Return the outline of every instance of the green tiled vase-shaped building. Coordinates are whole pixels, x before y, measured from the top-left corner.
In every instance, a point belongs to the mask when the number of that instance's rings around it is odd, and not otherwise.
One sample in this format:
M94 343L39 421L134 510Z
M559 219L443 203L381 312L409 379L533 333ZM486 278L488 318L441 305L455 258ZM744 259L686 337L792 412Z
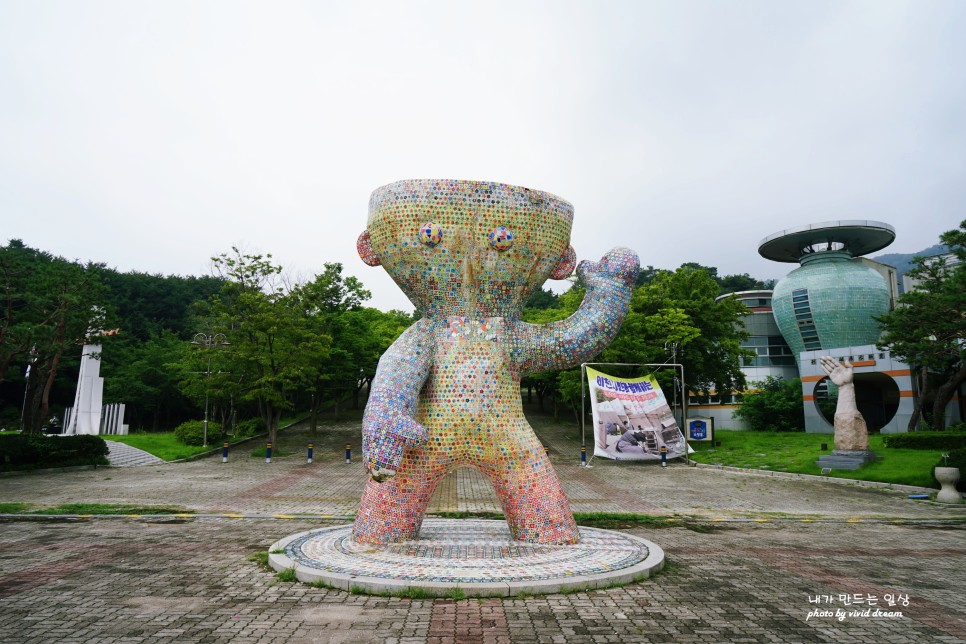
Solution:
M824 350L876 344L882 329L874 317L887 313L891 307L892 290L882 273L856 257L883 248L893 241L896 233L891 226L882 222L862 220L843 220L826 222L781 231L762 240L758 249L761 256L780 262L797 262L802 265L791 272L775 286L772 299L773 314L780 331L798 361L802 351Z
M773 311L778 327L797 359L801 351L875 344L882 329L873 317L888 313L890 304L890 288L879 272L852 259L850 253L843 251L825 251L803 256L802 265L790 273L775 286L772 301Z

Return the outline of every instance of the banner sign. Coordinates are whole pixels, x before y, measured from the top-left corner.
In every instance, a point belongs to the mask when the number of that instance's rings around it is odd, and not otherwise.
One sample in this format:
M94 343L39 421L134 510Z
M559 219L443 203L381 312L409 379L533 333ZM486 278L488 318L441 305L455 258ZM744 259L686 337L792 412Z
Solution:
M613 377L588 367L586 371L588 380L594 427L594 455L617 460L660 460L662 447L667 447L667 459L683 456L686 448L686 443L657 380L652 376L629 379Z

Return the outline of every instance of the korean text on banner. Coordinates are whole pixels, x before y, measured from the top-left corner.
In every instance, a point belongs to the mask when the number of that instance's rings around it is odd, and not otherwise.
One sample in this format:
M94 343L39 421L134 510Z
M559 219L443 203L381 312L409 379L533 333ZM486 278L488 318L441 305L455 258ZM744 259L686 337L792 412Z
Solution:
M686 448L684 437L678 426L661 388L653 375L636 378L620 378L608 375L588 367L586 371L588 380L594 427L594 455L617 460L640 460L661 459L661 447L667 447L667 459L683 456Z

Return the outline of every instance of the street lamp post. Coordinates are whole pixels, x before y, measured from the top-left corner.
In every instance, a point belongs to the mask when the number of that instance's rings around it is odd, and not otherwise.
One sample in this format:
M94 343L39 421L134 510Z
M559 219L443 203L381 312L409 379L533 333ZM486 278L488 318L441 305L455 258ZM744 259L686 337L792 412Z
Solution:
M688 394L683 391L683 385L679 383L675 371L675 375L673 380L674 384L672 395L672 413L677 414L677 400L678 388L682 387L682 396L686 396ZM670 352L672 357L671 359L671 363L677 365L678 342L667 341L664 345L665 352ZM683 426L684 421L683 414L681 420Z
M203 431L203 445L207 447L207 440L209 413L209 392L211 369L211 349L216 346L226 346L230 344L227 340L227 336L222 333L211 334L197 333L194 337L190 344L202 346L206 349L207 357L205 399Z

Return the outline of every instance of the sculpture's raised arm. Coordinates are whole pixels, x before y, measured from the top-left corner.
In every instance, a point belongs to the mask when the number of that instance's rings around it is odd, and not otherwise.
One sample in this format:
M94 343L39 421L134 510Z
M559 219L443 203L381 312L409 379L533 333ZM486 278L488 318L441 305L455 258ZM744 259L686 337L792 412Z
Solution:
M578 310L565 320L543 325L518 322L513 330L513 352L521 377L538 372L572 367L597 355L613 340L628 312L632 291L639 269L639 258L633 250L619 247L611 250L598 262L582 261L577 269L577 273L587 287L586 294Z
M363 451L367 468L374 480L381 481L395 474L402 459L404 447L421 445L427 438L427 429L415 421L418 397L432 367L435 351L435 343L429 319L422 319L406 330L380 358L363 419Z

